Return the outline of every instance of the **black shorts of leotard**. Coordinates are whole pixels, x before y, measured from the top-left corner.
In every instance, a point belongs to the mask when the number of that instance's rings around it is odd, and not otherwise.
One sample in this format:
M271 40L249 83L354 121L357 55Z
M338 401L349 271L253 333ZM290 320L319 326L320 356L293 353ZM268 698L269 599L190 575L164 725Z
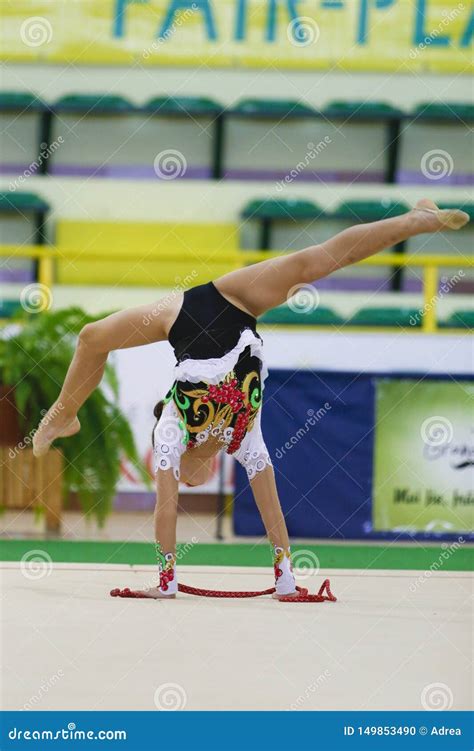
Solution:
M242 330L249 329L257 335L255 317L243 311L225 299L212 282L189 289L184 293L182 306L178 315L169 332L168 339L173 348L178 363L186 359L204 359L221 357L234 348L239 340Z

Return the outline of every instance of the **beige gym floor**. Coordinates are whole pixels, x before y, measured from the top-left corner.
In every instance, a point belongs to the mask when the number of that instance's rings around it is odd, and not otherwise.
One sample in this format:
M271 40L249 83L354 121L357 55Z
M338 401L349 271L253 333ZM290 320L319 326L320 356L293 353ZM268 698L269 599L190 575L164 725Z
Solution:
M2 606L1 644L2 674L2 709L75 710L231 709L280 710L421 710L432 685L442 684L444 708L467 710L472 707L472 578L465 572L436 572L424 577L421 571L329 570L299 582L314 592L328 575L338 603L280 603L267 597L244 600L207 599L180 594L175 601L126 600L108 597L112 587L140 587L153 583L157 569L146 566L79 564L55 564L45 572L24 574L19 563L0 563ZM272 585L272 569L181 566L180 580L191 585L221 589L262 589Z

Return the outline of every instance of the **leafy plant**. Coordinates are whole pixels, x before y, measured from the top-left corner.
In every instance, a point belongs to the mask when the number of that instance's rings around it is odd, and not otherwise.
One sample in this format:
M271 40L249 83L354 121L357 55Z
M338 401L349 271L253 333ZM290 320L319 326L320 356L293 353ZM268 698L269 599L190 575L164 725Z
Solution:
M124 457L134 464L142 480L149 486L150 477L139 459L131 429L118 404L119 390L117 376L113 365L107 363L102 385L92 393L78 413L82 428L79 433L67 439L59 439L53 444L62 450L65 459L64 490L67 498L70 492L76 492L85 514L95 517L101 526L110 511L120 473L120 462ZM0 384L13 387L21 428L25 436L31 436L45 411L57 398L73 354L77 336L82 326L97 319L87 315L79 308L74 307L56 312L45 312L16 319L0 333Z

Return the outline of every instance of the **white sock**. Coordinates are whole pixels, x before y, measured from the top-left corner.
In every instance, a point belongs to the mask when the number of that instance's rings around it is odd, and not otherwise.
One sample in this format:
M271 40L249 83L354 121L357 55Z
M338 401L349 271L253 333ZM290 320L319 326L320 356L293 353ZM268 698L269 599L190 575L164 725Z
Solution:
M289 547L285 549L282 547L274 546L273 550L276 594L280 595L293 594L296 590L296 584L292 569L290 548Z

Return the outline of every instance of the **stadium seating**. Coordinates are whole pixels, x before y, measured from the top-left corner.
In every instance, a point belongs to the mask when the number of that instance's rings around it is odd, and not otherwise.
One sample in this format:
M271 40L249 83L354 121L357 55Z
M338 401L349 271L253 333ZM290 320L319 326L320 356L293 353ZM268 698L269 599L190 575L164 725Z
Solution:
M0 92L0 172L15 175L22 175L28 171L37 171L41 174L44 165L34 166L38 161L41 144L47 141L48 135L44 128L46 114L48 110L48 106L34 94L19 92Z
M210 99L194 97L154 97L142 106L136 106L122 96L72 94L61 98L54 105L53 110L61 116L52 120L49 139L53 142L62 137L63 143L48 164L50 172L57 174L90 175L105 177L127 177L134 178L167 179L166 169L155 163L161 152L177 151L182 155L183 166L179 174L174 173L172 177L208 178L213 175L215 158L215 145L219 140L218 125L208 131L207 126L219 119L220 106ZM84 142L88 143L86 154L80 146ZM104 120L109 126L104 130Z
M428 180L431 186L469 183L474 175L470 126L474 120L474 105L463 102L423 102L404 112L385 101L333 100L320 107L294 99L249 98L228 107L211 97L158 94L138 104L128 94L69 93L50 103L32 93L11 91L0 94L0 123L5 125L0 136L0 171L16 179L0 196L1 242L5 245L44 245L49 204L34 193L24 191L24 175L90 175L95 177L169 179L156 162L164 151L183 156L177 177L272 179L277 197L259 196L236 209L235 222L177 224L173 222L79 221L59 217L54 225L48 223L49 238L59 250L54 266L57 284L177 286L183 278L196 285L230 270L230 254L243 250L294 250L323 241L352 224L395 216L409 209L406 203L384 197L383 187L378 199L345 200L328 211L309 198L291 195L292 182L356 181L411 184ZM268 313L261 321L270 325L329 325L417 327L411 319L416 310L401 301L378 308L364 307L343 316L326 305L303 315L283 306ZM318 290L422 291L421 269L377 265L345 269L318 284ZM450 235L416 237L392 250L417 254L451 254L453 249ZM9 258L0 271L0 280L26 282L36 279L36 261ZM468 310L453 311L449 305L440 328L471 328L473 314ZM471 254L474 230L470 225L456 236L456 249L464 258ZM453 294L472 292L474 270L466 268L453 285ZM10 316L18 305L4 293L0 317ZM61 249L78 252L74 260L61 257ZM441 153L442 162L427 163L426 156ZM114 263L92 257L95 252L112 256ZM448 280L456 273L440 270L440 281ZM474 203L463 206L474 220ZM43 158L45 147L60 143ZM147 253L154 253L154 260L146 260ZM15 132L10 131L13 114Z
M241 213L241 218L246 222L256 222L258 226L258 243L256 247L261 250L267 250L274 247L272 232L274 225L278 222L291 223L293 227L300 221L310 221L318 219L324 215L324 211L313 202L301 199L291 198L287 199L257 199L250 202L244 207Z
M26 167L36 159L42 144L52 144L62 135L65 143L40 166L45 173L49 170L58 174L92 174L104 177L130 176L157 179L152 161L163 148L182 150L188 166L181 176L187 178L231 178L321 181L393 182L416 183L434 179L450 184L467 184L473 180L473 161L465 156L473 151L471 125L474 119L474 105L462 102L428 102L419 104L410 112L404 112L384 101L333 101L318 109L298 100L246 99L227 109L220 103L208 97L159 95L138 106L122 95L70 93L53 103L42 102L34 93L8 92L0 96L0 121L14 112L16 137L20 134L23 152L19 153L11 139L4 142L10 147L1 149L0 169L16 173L18 165ZM422 168L427 153L445 153L446 166L428 163ZM80 161L77 144L85 136L89 152ZM105 117L110 124L105 135L102 128ZM2 138L9 139L7 127ZM295 161L299 168L294 176ZM161 119L157 129L155 118Z
M396 174L396 181L402 184L424 183L428 184L463 185L472 184L473 170L474 137L472 127L474 120L474 105L466 103L458 103L427 102L418 105L406 120L403 135L400 140Z
M26 192L6 191L0 193L0 214L1 240L2 244L13 244L17 245L32 244L42 245L45 241L45 222L49 207L45 201L34 193ZM0 268L0 281L9 282L26 282L35 280L36 270L36 264L28 259L9 259L7 263L2 264Z

